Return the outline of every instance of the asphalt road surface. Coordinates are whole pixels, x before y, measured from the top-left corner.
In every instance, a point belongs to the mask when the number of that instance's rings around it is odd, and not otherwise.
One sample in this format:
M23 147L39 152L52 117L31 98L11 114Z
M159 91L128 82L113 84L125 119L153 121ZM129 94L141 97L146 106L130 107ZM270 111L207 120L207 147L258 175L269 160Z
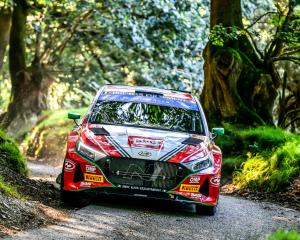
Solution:
M111 198L100 199L95 203L72 213L70 219L51 226L20 233L11 239L43 240L50 239L207 239L248 239L265 239L266 235L278 229L293 229L300 230L300 212L275 205L266 203L259 203L229 196L221 196L217 214L213 217L196 215L194 207L190 205L180 205L166 202L141 200L137 199Z

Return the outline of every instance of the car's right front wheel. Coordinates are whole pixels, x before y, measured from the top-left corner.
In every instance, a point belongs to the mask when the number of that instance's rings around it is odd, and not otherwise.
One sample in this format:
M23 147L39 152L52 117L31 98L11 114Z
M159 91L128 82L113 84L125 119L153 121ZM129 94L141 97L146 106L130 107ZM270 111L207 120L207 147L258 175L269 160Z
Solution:
M216 206L211 206L201 205L197 204L196 207L196 213L200 215L214 216L216 212Z
M63 189L64 184L63 173L61 176L60 189L60 191L61 201L68 205L72 206L73 207L82 207L88 205L90 202L84 193L80 192L72 191L67 191Z

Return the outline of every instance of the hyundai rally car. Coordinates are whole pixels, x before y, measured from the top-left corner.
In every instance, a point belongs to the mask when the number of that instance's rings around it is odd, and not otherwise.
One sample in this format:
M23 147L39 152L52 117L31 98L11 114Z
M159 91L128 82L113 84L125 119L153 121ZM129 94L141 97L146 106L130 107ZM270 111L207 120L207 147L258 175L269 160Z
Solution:
M220 181L222 156L220 148L215 145L213 139L217 135L225 133L223 128L215 128L209 132L204 114L199 101L190 93L146 87L134 87L107 85L100 90L94 99L86 115L82 118L80 124L75 121L81 116L73 112L67 115L78 124L68 137L67 150L64 162L61 183L61 196L63 201L70 203L79 203L87 193L112 194L170 200L179 202L196 204L196 213L214 215L218 201Z

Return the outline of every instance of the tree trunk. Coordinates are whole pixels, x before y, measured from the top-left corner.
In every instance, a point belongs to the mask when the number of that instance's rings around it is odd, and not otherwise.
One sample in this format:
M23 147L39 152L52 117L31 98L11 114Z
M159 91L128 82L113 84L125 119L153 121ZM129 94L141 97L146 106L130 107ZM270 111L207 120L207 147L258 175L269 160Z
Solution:
M273 123L272 114L272 109L276 95L276 88L273 87L271 76L263 70L263 64L258 57L252 45L245 35L236 40L225 42L224 47L218 47L208 43L204 51L204 57L205 61L204 68L205 77L204 86L201 98L204 110L210 122L214 124L220 124L224 121L249 125ZM241 5L240 0L211 0L211 30L216 24L221 24L225 27L231 27L235 26L243 30Z
M3 62L7 46L9 42L9 38L11 22L11 13L9 10L1 9L0 12L0 71L1 71L3 64Z
M52 82L52 78L48 76L43 65L40 62L37 54L30 68L26 68L25 43L26 22L27 14L27 6L25 0L15 0L15 5L12 16L12 22L10 38L9 63L12 87L11 96L11 101L8 107L8 109L2 121L2 127L6 128L8 133L18 138L20 138L35 125L42 110L47 109L47 96L49 87Z

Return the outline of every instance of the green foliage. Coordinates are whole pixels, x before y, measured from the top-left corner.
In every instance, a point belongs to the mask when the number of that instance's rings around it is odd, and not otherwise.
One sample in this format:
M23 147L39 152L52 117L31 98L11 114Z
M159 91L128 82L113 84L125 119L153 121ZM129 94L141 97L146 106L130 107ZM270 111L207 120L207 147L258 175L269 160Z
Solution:
M263 127L245 129L239 130L231 125L225 123L226 134L217 138L216 142L221 148L225 157L223 161L223 172L229 174L234 173L233 183L239 188L249 188L254 190L258 189L275 192L281 190L292 182L294 178L300 175L300 136L289 133L279 128Z
M294 230L289 231L285 230L277 230L277 231L268 237L267 236L267 240L300 240L300 236L299 232L298 232Z
M17 172L21 174L26 175L27 173L26 161L20 152L18 146L15 142L8 138L6 134L2 131L0 131L0 164L4 165Z
M246 156L247 152L255 153L265 151L270 151L274 148L280 146L286 142L293 139L296 136L279 128L265 127L252 128L246 129L242 129L238 127L235 127L229 124L225 124L224 126L226 133L224 136L221 136L216 139L216 143L222 148L222 150L225 155L242 155Z
M11 10L13 8L13 4L14 4L13 0L1 0L0 3L0 10L3 9L7 10Z
M299 47L300 45L300 19L289 22L287 25L284 26L282 31L279 34L279 38L283 40L285 42L291 47Z
M242 156L233 156L231 157L227 157L223 158L222 167L222 173L230 175L231 174L235 171L240 169L241 165L246 161L246 158Z
M223 47L225 42L231 41L233 40L237 40L240 36L245 34L243 30L241 30L236 27L223 27L221 24L219 25L214 26L210 33L209 38L211 42L213 45Z
M248 153L248 158L242 165L242 169L234 173L233 183L240 188L249 188L254 190L259 189L267 191L276 192L282 190L292 182L294 178L300 175L300 137L295 135L288 134L288 136L283 133L280 135L270 135L271 130L267 130L265 134L262 132L260 136L257 131L253 131L257 135L255 149ZM277 129L276 133L281 134Z
M130 1L126 0L115 1L111 0L100 2L92 1L41 1L45 2L53 2L41 12L34 11L28 23L29 34L27 39L28 53L28 62L34 59L36 34L42 33L42 39L41 52L46 52L47 62L52 63L49 67L58 73L59 83L67 83L66 95L70 90L80 94L87 91L93 92L105 83L120 83L158 86L166 88L186 89L191 90L200 88L203 74L203 63L202 54L207 36L207 25L209 0L198 0L194 1L186 0L177 1L165 0ZM91 13L75 27L76 23L85 12ZM54 51L61 48L63 41L67 41L62 51ZM72 29L74 30L70 39L66 39Z
M279 128L265 127L257 127L259 128L254 128L240 131L239 134L241 138L245 145L243 146L248 145L251 149L252 147L252 152L259 151L271 150L273 148L277 147L294 138L295 137L294 135Z
M0 192L5 195L17 198L21 198L21 197L16 188L13 186L5 182L1 176L0 177Z

